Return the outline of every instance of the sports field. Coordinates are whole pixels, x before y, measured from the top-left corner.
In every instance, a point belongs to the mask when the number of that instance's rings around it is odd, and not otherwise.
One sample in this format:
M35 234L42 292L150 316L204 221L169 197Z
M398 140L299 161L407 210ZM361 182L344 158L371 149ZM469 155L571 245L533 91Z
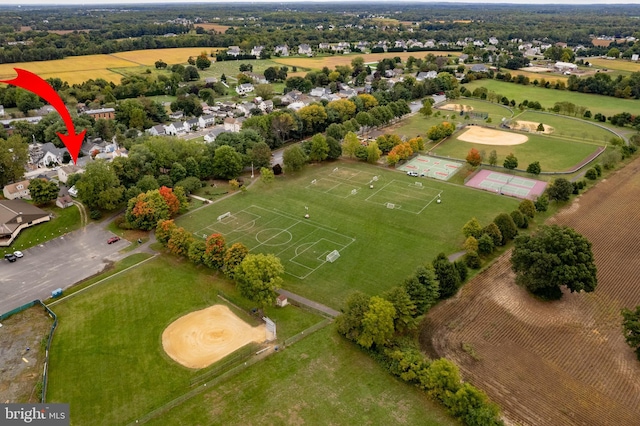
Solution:
M459 229L474 215L482 222L489 222L498 213L512 211L517 204L517 200L432 179L407 176L405 172L387 170L360 163L335 162L330 164L313 165L300 172L268 185L260 182L250 187L247 192L218 202L177 219L177 224L199 235L217 231L226 233L228 239L246 241L254 250L279 254L286 267L284 288L339 309L353 289L372 295L378 294L402 282L406 275L425 262L430 262L439 252L452 253L457 252L464 239ZM224 227L217 218L228 212L234 216L246 218L229 229ZM340 256L333 263L326 261L326 251L338 250ZM255 225L248 220L252 215L262 216ZM415 181L422 183L422 187L416 186ZM442 203L436 203L439 195Z
M454 133L451 138L440 144L433 150L434 154L464 161L470 149L474 148L485 155L485 161L491 151L495 150L498 156L498 165L502 165L507 155L513 153L518 160L518 169L526 169L529 164L538 160L543 171L564 171L576 166L599 150L605 141L593 142L581 142L551 135L525 134L528 139L525 143L514 145L490 145L463 141L457 137L464 133L464 128L460 132ZM501 130L506 135L513 134L514 137L520 137L524 134Z
M490 192L517 197L517 198L534 200L543 193L547 185L546 182L486 170L479 170L465 185L470 187L479 188Z
M528 121L536 123L543 123L544 126L549 126L553 127L552 136L605 145L610 139L616 136L614 132L605 128L600 127L588 121L565 116L527 110L522 113L515 116L512 120L523 121Z
M416 172L421 177L428 177L446 181L458 171L462 165L462 163L449 161L437 158L419 155L403 165L397 167L398 170L409 172ZM422 182L415 182L415 187L422 188L423 184Z

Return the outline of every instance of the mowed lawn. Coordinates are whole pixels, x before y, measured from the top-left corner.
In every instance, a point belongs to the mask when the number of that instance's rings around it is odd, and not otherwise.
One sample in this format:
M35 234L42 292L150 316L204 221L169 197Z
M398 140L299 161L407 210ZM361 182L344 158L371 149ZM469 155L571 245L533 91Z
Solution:
M598 145L537 134L527 134L528 140L525 144L505 146L479 144L458 140L457 136L465 132L466 127L435 148L432 152L435 154L456 159L464 160L471 148L486 153L486 159L491 151L495 150L498 156L498 165L502 165L507 155L513 153L518 160L518 169L525 170L529 164L535 161L539 161L543 171L564 171L576 166L597 150Z
M565 116L538 112L530 110L526 110L512 119L515 120L528 121L538 123L542 123L545 125L551 126L555 129L550 135L557 137L565 137L569 139L604 145L609 142L612 138L618 136L612 131L598 126L588 121Z
M283 351L242 372L238 375L208 391L197 396L148 423L152 425L285 425L290 424L319 425L407 425L442 426L459 424L447 415L421 391L394 378L355 345L347 341L336 333L333 326L328 326Z
M173 321L186 314L221 302L217 295L218 288L239 299L233 286L225 280L213 277L210 270L195 267L186 261L169 255L164 255L117 275L69 299L57 304L52 308L60 320L52 344L49 370L50 374L47 401L70 403L72 423L78 425L112 425L129 423L192 389L189 381L212 369L193 370L183 367L164 354L161 341L162 332ZM285 339L322 320L317 315L291 307L286 309L267 308L266 314L278 323L278 338Z
M640 111L640 100L630 99L622 99L605 96L560 90L542 88L531 85L526 86L513 83L508 83L500 81L487 79L483 80L479 80L463 85L472 92L476 87L484 87L510 99L515 99L517 105L525 100L532 101L537 101L541 103L542 107L549 108L553 107L555 103L564 101L573 103L577 106L583 106L588 108L593 114L600 113L608 116L623 112L629 112Z
M401 172L355 162L335 162L308 166L304 171L278 178L271 185L259 182L244 192L177 219L177 223L200 236L214 232L218 216L227 212L237 213L252 206L283 214L291 218L273 227L279 231L303 221L303 225L321 227L355 240L340 252L340 258L333 263L324 263L303 280L286 274L284 288L339 309L352 291L359 290L371 295L376 295L404 281L418 266L430 261L440 252L451 254L460 250L464 239L460 229L473 215L483 223L488 223L500 212L510 212L516 208L518 200L426 178L412 178ZM286 241L278 241L278 245L262 245L258 250L275 253L286 251L282 257L283 264L293 261L291 251L304 255L308 246L297 246L294 239L293 247L288 250ZM351 183L331 176L335 167L358 174ZM387 201L413 210L391 209L384 206ZM255 231L248 229L245 234L238 232L227 239L242 235L254 238ZM368 180L375 175L379 177L373 189L369 189ZM433 197L441 191L442 204L437 204ZM415 189L416 180L423 184L423 190ZM415 214L416 208L423 208L423 212ZM303 219L306 212L310 214L310 219ZM294 238L298 238L294 227L292 231Z

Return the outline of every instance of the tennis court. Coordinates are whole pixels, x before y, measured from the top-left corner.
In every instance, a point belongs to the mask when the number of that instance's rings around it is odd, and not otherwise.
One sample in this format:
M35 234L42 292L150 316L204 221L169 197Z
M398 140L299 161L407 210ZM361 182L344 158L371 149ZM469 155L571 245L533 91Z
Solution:
M449 161L438 158L419 155L403 165L397 167L397 169L406 172L416 172L420 176L433 178L446 181L458 171L462 164L457 162Z
M503 195L513 196L518 198L534 200L545 191L547 182L515 176L483 169L477 172L465 185L471 187L477 188Z

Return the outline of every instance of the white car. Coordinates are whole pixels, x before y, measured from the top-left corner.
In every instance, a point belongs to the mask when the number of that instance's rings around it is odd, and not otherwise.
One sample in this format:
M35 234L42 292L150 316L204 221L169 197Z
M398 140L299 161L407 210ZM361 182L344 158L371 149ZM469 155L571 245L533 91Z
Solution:
M20 251L16 251L13 253L17 258L21 258L23 257L23 253Z

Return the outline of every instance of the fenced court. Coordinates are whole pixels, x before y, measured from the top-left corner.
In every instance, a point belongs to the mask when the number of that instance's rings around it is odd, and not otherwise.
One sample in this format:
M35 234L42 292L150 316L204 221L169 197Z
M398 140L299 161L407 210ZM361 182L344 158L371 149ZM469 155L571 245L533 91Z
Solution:
M417 172L421 176L429 177L441 180L447 180L456 173L462 164L457 162L449 161L438 158L419 155L403 165L397 167L397 170Z
M547 182L510 175L483 169L476 173L465 185L471 187L477 188L503 195L507 195L525 199L525 198L533 200L543 193L546 187Z
M343 252L355 239L322 226L302 217L298 218L284 212L266 209L258 206L252 205L240 211L233 211L220 215L217 221L193 233L198 237L204 239L215 232L223 235L228 245L238 242L242 243L252 252L272 253L281 259L286 273L300 279L304 279L327 262L339 262L339 256L345 256Z

